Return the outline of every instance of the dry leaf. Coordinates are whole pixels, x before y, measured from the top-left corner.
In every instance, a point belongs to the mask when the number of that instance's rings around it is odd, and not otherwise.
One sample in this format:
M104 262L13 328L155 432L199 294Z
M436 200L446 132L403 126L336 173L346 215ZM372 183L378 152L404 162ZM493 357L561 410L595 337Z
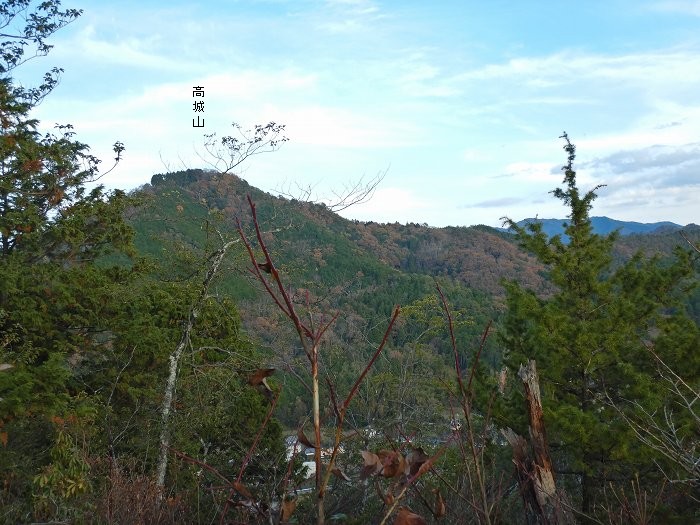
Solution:
M314 444L311 443L311 442L304 433L302 428L301 427L298 431L297 436L299 442L305 446L309 448L316 448Z
M343 471L336 467L331 470L331 471L335 476L339 477L339 478L349 482L351 480Z
M259 369L255 371L250 375L248 379L248 383L253 386L257 386L263 383L269 390L269 386L265 383L265 378L273 374L276 369L274 368L269 368L265 369Z
M6 432L0 432L0 441L5 448L7 446L8 438L8 433Z
M428 459L421 465L416 474L416 476L420 476L424 474L429 471L432 467L439 454L437 455L432 457Z
M429 457L420 446L414 449L407 455L408 471L407 473L413 476L417 473L420 468L429 458Z
M377 473L382 470L382 464L379 457L375 454L369 451L364 451L364 449L361 453L364 461L364 465L360 476L362 480Z
M420 516L401 506L395 520L393 525L427 525L427 521Z
M264 262L266 263L257 263L258 268L264 272L270 274L272 269L272 265L268 262Z
M296 507L297 503L296 499L287 499L282 502L281 509L280 521L285 522L289 521Z
M397 451L379 450L378 455L383 465L382 475L387 478L392 478L403 474L406 468L405 458Z
M444 517L446 513L446 505L441 493L437 488L433 491L436 495L436 499L434 513L435 518L438 519Z
M250 385L258 387L258 389L268 400L272 401L274 398L274 392L267 382L267 377L273 374L275 370L274 368L270 368L266 369L258 369L249 377L248 382Z
M2 371L10 369L14 367L12 364L5 363L1 363L3 364L0 364L0 371Z

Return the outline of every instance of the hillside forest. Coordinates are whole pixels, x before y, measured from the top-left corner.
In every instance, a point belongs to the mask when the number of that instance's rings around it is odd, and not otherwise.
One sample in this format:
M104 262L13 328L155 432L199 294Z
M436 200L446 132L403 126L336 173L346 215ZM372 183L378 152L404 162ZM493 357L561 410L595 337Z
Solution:
M57 84L61 69L50 70L38 87L22 87L12 76L32 52L47 54L49 36L83 14L49 0L31 8L29 0L1 1L0 150L0 523L395 524L696 523L700 518L700 355L699 226L625 234L616 229L601 234L591 214L599 188L580 189L575 173L576 147L564 132L561 184L550 193L569 210L554 234L543 221L505 218L503 230L486 226L434 228L424 224L384 224L343 219L331 205L263 192L236 175L236 167L256 153L273 152L286 141L283 124L257 125L237 137L210 138L227 166L223 170L193 169L157 174L134 190L106 190L98 178L118 166L129 145L115 142L113 163L105 169L67 123L41 134L31 112Z

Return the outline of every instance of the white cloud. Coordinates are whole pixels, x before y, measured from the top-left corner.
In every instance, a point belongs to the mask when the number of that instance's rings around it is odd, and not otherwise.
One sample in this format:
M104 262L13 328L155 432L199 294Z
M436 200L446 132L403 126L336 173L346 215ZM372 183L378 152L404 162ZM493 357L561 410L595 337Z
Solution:
M466 148L462 153L462 158L467 162L477 162L488 161L493 160L493 156L489 153L485 152L484 150L471 148Z
M431 207L430 203L416 196L414 191L399 187L381 187L376 190L372 199L368 202L350 207L340 214L348 218L364 220L371 220L379 222L410 222Z
M524 199L520 197L497 197L499 198L489 199L482 201L463 205L462 208L502 208L522 203Z
M102 64L113 64L132 67L176 71L180 71L188 66L180 59L174 59L161 54L154 53L150 50L159 47L154 44L162 40L156 35L152 35L146 38L129 37L113 42L98 37L98 31L94 25L87 25L71 42L71 48L79 49L83 57Z
M618 55L587 54L564 51L541 57L527 57L515 58L500 64L491 64L461 73L454 77L454 82L459 83L478 81L516 79L530 88L547 89L590 80L616 82L651 87L664 86L675 89L681 86L696 86L700 79L700 53L682 50L676 50Z
M515 162L505 166L502 173L498 178L510 179L519 182L529 182L533 183L550 182L554 182L553 171L559 167L549 162Z
M325 4L327 8L326 12L320 14L320 20L317 24L317 27L330 33L347 34L363 32L369 31L372 24L377 21L385 17L377 4L370 0L326 0Z
M263 113L264 119L275 119L285 123L288 135L293 142L301 144L328 147L355 148L377 148L410 146L417 142L418 131L414 124L407 122L400 122L373 114L368 109L366 112L354 111L342 108L317 105L306 105L289 110L277 105L269 105Z
M700 16L700 0L664 0L666 1L654 2L649 6L653 11L672 12L694 16Z

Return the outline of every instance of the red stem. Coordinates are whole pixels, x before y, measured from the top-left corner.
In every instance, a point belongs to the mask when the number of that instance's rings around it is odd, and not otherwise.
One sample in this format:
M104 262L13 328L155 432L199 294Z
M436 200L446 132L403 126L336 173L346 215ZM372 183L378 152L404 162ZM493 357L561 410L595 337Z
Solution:
M479 360L487 337L488 337L490 328L493 320L489 320L485 329L482 335L479 348L475 357L467 387L468 391L472 390L471 389L472 381L474 377L476 369L477 364Z
M400 306L397 305L394 310L392 317L381 342L376 351L360 375L355 382L344 402L341 411L344 415L352 399L356 393L361 383L380 354L386 344L392 328L400 312Z

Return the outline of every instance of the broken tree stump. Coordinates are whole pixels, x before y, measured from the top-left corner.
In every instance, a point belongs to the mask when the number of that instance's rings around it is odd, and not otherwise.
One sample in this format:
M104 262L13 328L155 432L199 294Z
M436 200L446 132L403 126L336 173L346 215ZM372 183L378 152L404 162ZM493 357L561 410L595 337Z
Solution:
M535 361L531 360L525 365L521 365L517 375L523 381L529 421L529 448L527 440L508 428L503 431L504 436L513 449L513 461L516 466L518 481L523 498L528 523L557 524L565 524L574 523L573 515L566 511L567 506L563 493L556 488L553 466L549 452L540 393L539 382Z

